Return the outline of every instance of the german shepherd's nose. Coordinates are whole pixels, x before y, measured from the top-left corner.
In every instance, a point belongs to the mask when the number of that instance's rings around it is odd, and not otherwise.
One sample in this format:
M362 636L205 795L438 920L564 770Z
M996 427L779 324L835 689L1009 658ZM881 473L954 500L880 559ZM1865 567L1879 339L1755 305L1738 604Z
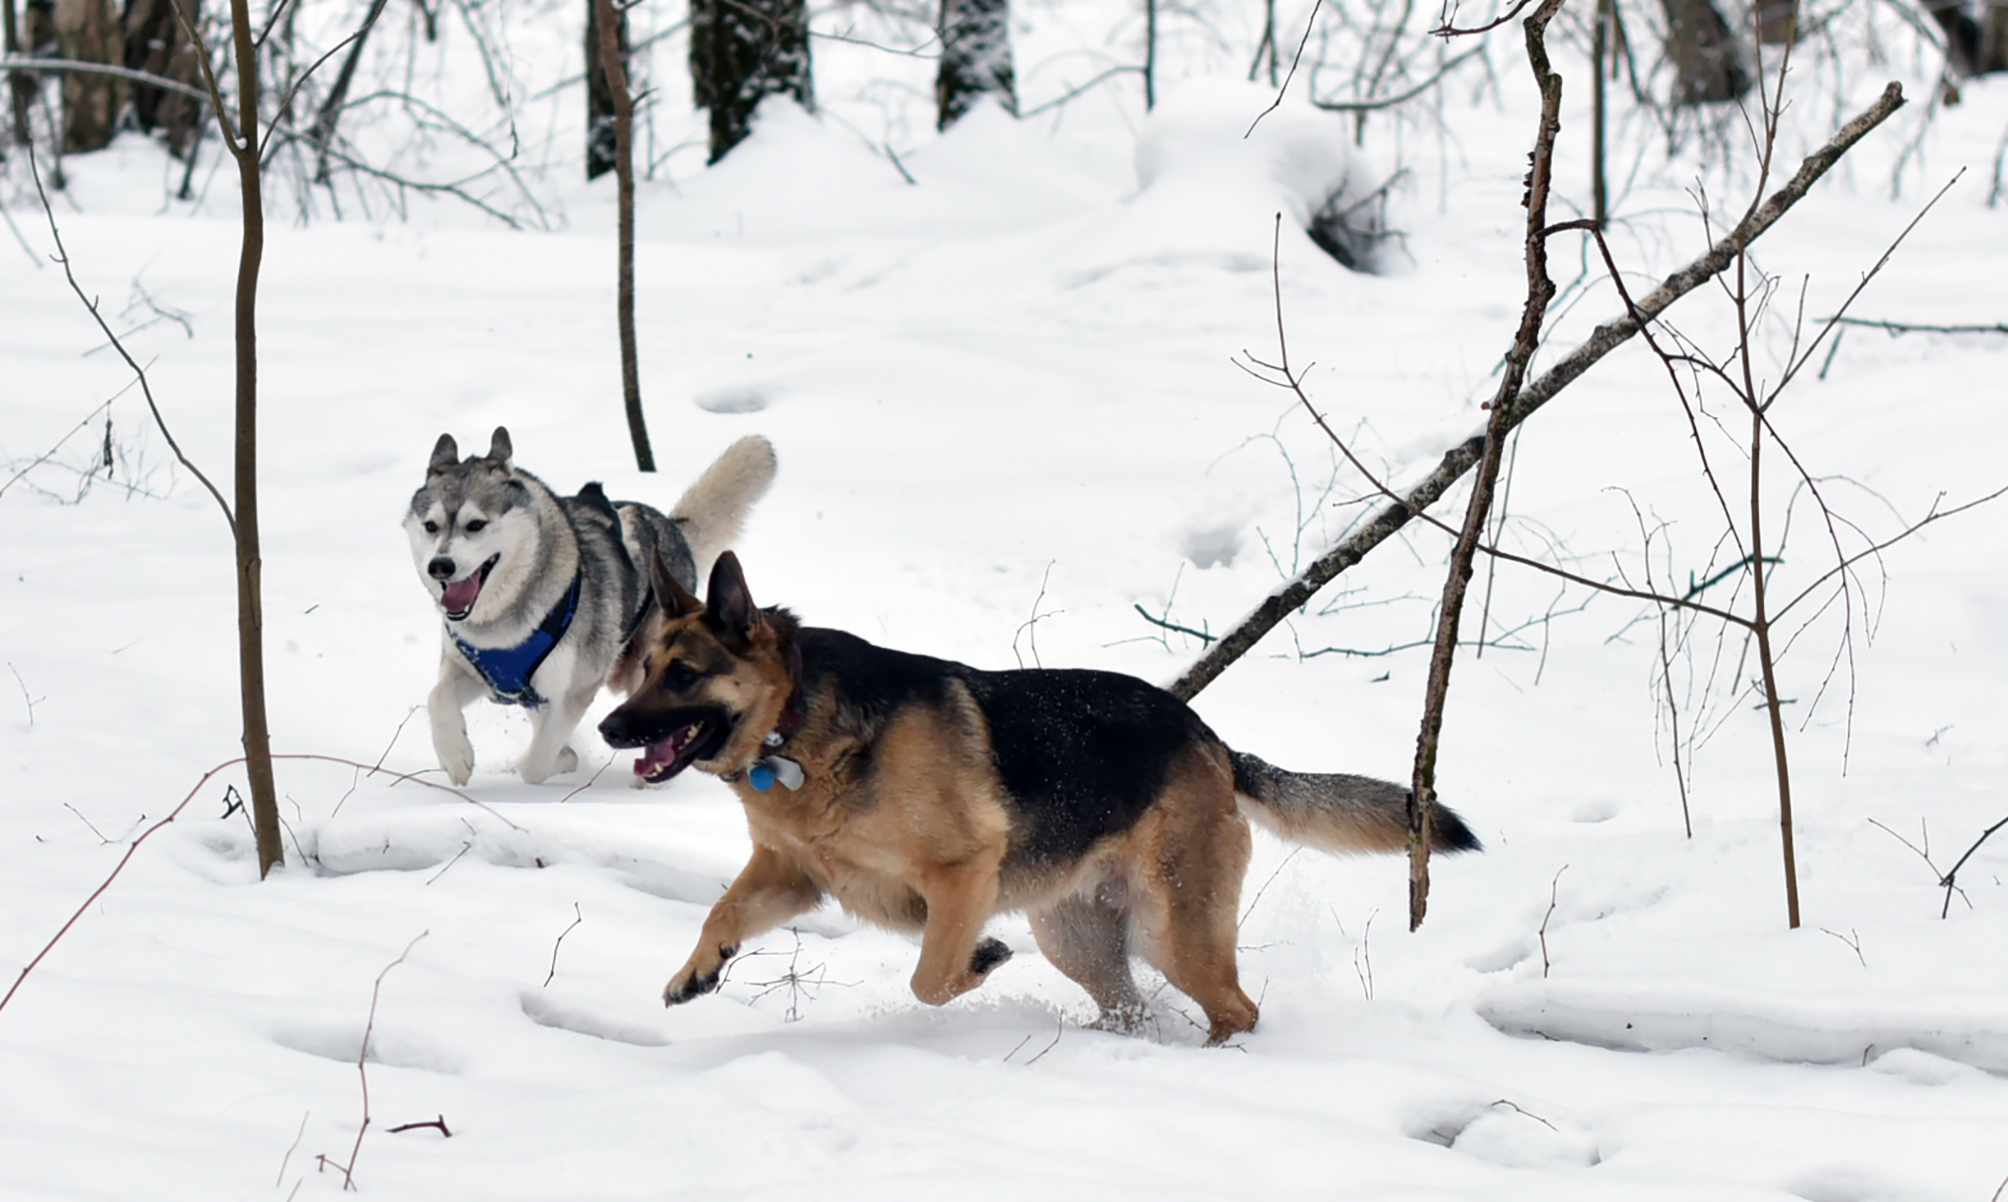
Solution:
M440 556L432 559L428 564L427 571L432 578L443 581L449 580L455 573L455 562L451 557Z

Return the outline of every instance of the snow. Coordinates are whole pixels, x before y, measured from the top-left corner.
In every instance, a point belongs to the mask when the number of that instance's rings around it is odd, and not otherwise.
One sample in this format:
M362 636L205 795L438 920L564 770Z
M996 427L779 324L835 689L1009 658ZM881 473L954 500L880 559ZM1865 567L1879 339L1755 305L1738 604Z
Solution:
M1740 644L1700 628L1674 671L1687 747L1687 835L1651 610L1502 567L1489 587L1492 646L1458 663L1440 785L1488 849L1435 862L1429 921L1407 934L1400 859L1332 860L1261 837L1242 900L1241 969L1262 1025L1226 1049L1205 1049L1192 1005L1163 991L1148 1039L1090 1032L1088 999L1040 958L1022 919L993 926L1018 954L975 994L933 1010L909 994L916 945L824 909L746 949L719 993L665 1012L658 994L747 850L737 802L708 778L632 790L626 760L584 735L580 772L531 787L506 770L528 735L522 715L482 704L468 714L480 764L465 799L439 787L422 711L438 640L397 524L441 430L472 446L506 423L523 464L553 483L667 504L725 444L754 431L775 441L781 474L739 545L755 598L887 644L998 668L1042 662L1174 679L1199 645L1136 614L1218 632L1344 531L1371 499L1290 398L1236 365L1275 358L1279 284L1292 359L1322 411L1391 484L1414 480L1477 426L1522 297L1518 195L1533 123L1515 37L1493 46L1498 94L1443 101L1444 135L1407 125L1402 146L1306 103L1194 68L1149 117L1116 83L1022 123L983 105L937 139L924 112L874 112L862 46L817 47L822 116L770 102L753 137L712 171L681 155L639 195L641 376L662 475L628 469L613 333L612 182L532 181L553 229L515 232L447 200L412 200L408 219L299 220L276 198L260 305L266 642L276 749L278 765L288 864L260 883L246 819L224 809L238 738L231 550L214 502L173 456L56 267L0 245L1 657L0 976L9 986L146 831L174 810L0 1010L0 1198L30 1200L335 1197L352 1152L359 1191L380 1198L1370 1198L1986 1202L2008 1174L2008 834L1975 851L1949 900L1938 878L2004 810L2007 534L1991 507L1949 519L1884 552L1852 607L1852 684L1836 606L1819 615L1785 661L1804 927L1786 929L1768 729L1738 691ZM1921 124L1928 81L1906 80L1915 101L1760 244L1782 287L1758 369L1776 378L1793 313L1830 314L1944 180L1968 171L1873 282L1857 313L1918 322L1995 323L2008 215L1984 203L2008 87L1983 80ZM1292 768L1407 776L1424 674L1427 638L1446 540L1418 528L1374 554L1200 695L1196 708L1230 743ZM1851 330L1790 386L1775 419L1838 508L1874 538L2001 486L2008 436L1998 405L2008 339ZM57 216L78 275L142 362L177 440L213 479L228 480L235 219L223 186L194 206L162 200L163 157L135 137L71 161ZM1660 582L1733 562L1664 369L1633 345L1562 394L1519 437L1505 540L1592 576L1639 571L1645 512ZM1696 180L1725 214L1749 196L1749 167L1663 159L1663 138L1626 127L1643 168L1621 191L1613 251L1644 282L1700 250ZM1316 251L1300 225L1335 187L1378 186L1396 161L1411 171L1390 209L1403 238L1389 275L1351 275ZM1548 361L1616 311L1593 255L1559 240ZM1785 134L1791 161L1881 86L1813 66ZM1028 7L1015 34L1028 108L1058 90L1062 11ZM1788 596L1826 570L1833 548L1801 496L1777 579ZM1673 310L1681 332L1719 352L1731 320L1708 289ZM6 178L9 213L40 260L53 248L17 161ZM1564 204L1583 202L1582 137L1563 145ZM87 479L109 403L115 470ZM665 141L698 128L666 100ZM512 46L526 61L548 35L523 26Z

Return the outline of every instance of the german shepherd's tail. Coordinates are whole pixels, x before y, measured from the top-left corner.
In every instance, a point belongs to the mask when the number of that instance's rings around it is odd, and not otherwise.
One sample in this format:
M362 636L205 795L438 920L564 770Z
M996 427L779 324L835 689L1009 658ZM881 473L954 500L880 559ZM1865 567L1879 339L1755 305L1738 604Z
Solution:
M777 462L773 446L763 437L751 434L733 443L691 484L669 515L680 527L691 552L699 581L706 577L715 558L736 540L753 505L768 491L776 472Z
M1241 809L1257 824L1286 840L1333 853L1394 852L1407 849L1409 789L1392 783L1357 775L1299 773L1279 768L1252 755L1230 750L1236 791L1248 802ZM1457 813L1438 804L1431 807L1432 850L1446 852L1481 850L1481 843Z

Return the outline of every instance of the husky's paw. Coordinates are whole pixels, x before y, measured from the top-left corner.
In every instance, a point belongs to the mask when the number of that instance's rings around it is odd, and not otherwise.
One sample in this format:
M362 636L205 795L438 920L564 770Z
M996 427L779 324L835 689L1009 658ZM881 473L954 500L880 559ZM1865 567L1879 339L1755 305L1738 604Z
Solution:
M456 739L443 737L435 740L435 750L441 767L455 786L464 786L469 782L475 762L474 749L463 732Z
M666 986L663 994L665 1006L676 1006L718 989L724 966L737 951L737 947L720 947L718 957L707 972L696 968L695 957Z
M560 750L556 758L554 774L566 774L574 771L578 768L579 758L577 752L573 747L567 745Z

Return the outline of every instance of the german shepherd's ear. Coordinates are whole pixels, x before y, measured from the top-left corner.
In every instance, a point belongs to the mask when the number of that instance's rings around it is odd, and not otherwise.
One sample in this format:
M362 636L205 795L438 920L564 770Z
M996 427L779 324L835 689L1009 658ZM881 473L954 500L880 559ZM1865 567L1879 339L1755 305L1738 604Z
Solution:
M436 443L431 455L428 467L428 474L438 473L459 464L459 456L456 442L450 433L443 433Z
M513 454L512 442L505 427L498 426L493 433L487 459L498 467L506 467Z
M707 608L709 615L725 629L742 637L748 635L761 622L761 615L751 596L740 564L735 554L728 550L720 554L713 567L707 590Z
M651 552L651 578L656 597L666 617L679 618L700 612L704 609L704 605L678 582L668 570L658 549Z

